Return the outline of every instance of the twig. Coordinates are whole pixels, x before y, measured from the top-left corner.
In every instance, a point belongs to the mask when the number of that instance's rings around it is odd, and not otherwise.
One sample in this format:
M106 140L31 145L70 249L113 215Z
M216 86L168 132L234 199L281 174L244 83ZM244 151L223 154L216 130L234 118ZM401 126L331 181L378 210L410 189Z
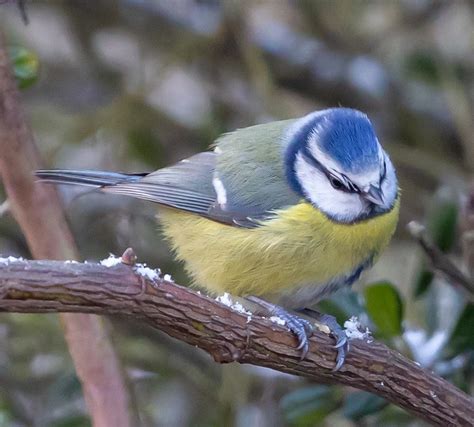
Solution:
M27 13L26 0L17 0L17 6L20 13L20 15L24 24L24 25L28 25L29 21L28 15Z
M221 363L236 362L264 366L288 373L306 377L316 381L344 384L374 393L434 424L446 426L471 426L474 421L474 400L451 384L377 341L352 340L350 353L340 371L333 372L336 354L332 338L318 330L310 340L310 351L302 362L293 335L284 328L264 318L240 313L210 298L188 289L163 280L152 283L137 274L134 267L124 264L108 267L96 264L67 263L54 261L14 261L0 260L0 311L32 313L65 312L94 313L104 315L118 314L132 316L180 340L201 348L211 354L216 361Z
M0 171L12 213L24 233L32 254L37 258L61 259L77 257L77 250L62 211L56 190L47 186L35 186L32 171L41 166L33 136L28 128L20 102L20 97L11 70L3 36L0 31ZM120 364L109 337L103 320L86 314L75 315L63 313L62 320L69 349L83 387L85 398L95 427L127 427L132 425L128 391Z
M468 277L426 236L425 227L416 221L413 221L408 224L408 229L411 234L418 242L430 260L433 269L442 273L447 277L452 284L460 288L466 292L468 297L472 301L474 301L474 279Z
M16 3L21 18L24 24L24 25L28 25L29 21L28 15L27 13L26 0L0 0L0 5L12 2Z

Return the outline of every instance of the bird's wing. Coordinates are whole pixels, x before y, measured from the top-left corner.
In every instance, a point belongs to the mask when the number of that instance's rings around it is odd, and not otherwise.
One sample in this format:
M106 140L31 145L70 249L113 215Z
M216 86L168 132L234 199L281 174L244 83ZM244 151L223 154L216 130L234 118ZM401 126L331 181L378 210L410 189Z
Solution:
M181 161L173 165L142 176L137 175L135 179L126 179L120 182L102 187L102 191L115 194L120 194L138 198L172 207L178 209L206 216L210 208L215 201L216 195L212 183L212 178L215 167L215 154L211 152L203 152Z
M290 189L285 177L283 155L285 140L281 137L288 122L269 123L238 130L219 139L214 152L199 153L174 165L146 175L104 186L103 191L118 194L122 194L147 200L200 215L213 220L238 227L251 228L258 227L262 221L271 217L277 209L298 203L300 197Z
M300 197L290 188L285 175L284 152L287 145L286 130L293 120L285 120L238 130L220 138L215 145L217 154L216 165L214 176L214 186L216 190L220 189L221 197L218 190L216 202L210 209L209 216L219 221L250 228L258 226L260 222L273 216L276 210L296 204L300 201Z

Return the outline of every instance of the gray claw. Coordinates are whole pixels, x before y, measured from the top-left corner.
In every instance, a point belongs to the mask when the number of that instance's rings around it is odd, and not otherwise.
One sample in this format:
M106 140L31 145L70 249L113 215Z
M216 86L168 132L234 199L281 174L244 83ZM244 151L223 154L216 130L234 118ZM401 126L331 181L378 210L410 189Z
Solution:
M341 341L337 344L336 344L335 348L337 348L336 365L333 369L333 373L339 370L343 365L345 361L346 355L348 354L349 350L349 342L347 338L343 339L345 340L339 340Z
M336 365L333 369L333 372L338 371L343 365L345 361L346 356L349 351L349 341L344 331L332 316L327 316L327 318L331 332L331 333L336 339L336 343L334 347L337 351L336 361Z
M338 350L338 354L336 358L336 365L332 370L332 372L337 372L343 365L345 361L345 353L341 354Z
M339 370L343 366L346 357L349 351L349 341L343 329L337 322L334 316L319 313L319 312L309 309L304 309L302 312L316 319L320 322L324 324L330 329L330 333L336 340L334 347L337 351L336 360L336 364L332 371L334 372Z
M297 350L301 350L300 360L303 360L307 354L309 350L309 338L313 332L313 328L311 322L307 321L307 320L293 314L289 313L282 308L278 308L278 310L275 310L275 315L279 317L285 321L286 325L291 332L295 335L298 341L298 345L296 348Z
M313 333L313 323L295 314L290 313L281 307L275 305L255 296L249 296L245 298L254 303L255 303L271 315L274 315L284 320L287 327L297 338L298 342L297 350L301 350L300 360L303 360L309 351L309 339Z
M339 337L335 345L334 344L334 348L338 349L339 348L345 346L347 344L348 346L348 340L346 336L344 337Z

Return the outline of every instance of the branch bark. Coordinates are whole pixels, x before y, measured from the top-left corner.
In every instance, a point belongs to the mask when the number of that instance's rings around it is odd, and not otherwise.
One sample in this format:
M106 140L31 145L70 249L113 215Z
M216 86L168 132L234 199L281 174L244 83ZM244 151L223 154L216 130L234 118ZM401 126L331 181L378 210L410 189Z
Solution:
M445 426L472 426L474 421L474 400L443 379L376 341L351 340L351 349L344 365L339 372L332 372L335 361L334 339L317 330L310 341L310 351L304 360L300 361L294 336L284 328L255 315L250 318L210 298L188 289L163 280L152 283L135 273L135 268L124 264L108 267L96 264L66 263L54 261L0 261L0 311L32 313L59 312L70 312L133 316L174 337L204 350L220 363L237 362L264 366L317 381L343 384L374 393L433 424Z
M32 172L40 167L40 160L33 136L27 125L20 103L20 97L11 70L3 36L0 30L0 172L12 212L26 237L31 252L35 258L66 259L77 258L77 250L63 214L55 189L50 186L35 186ZM64 314L61 318L65 331L65 337L79 377L82 383L85 399L96 427L108 426L127 427L132 425L128 392L119 361L108 336L103 319L83 314L78 315Z

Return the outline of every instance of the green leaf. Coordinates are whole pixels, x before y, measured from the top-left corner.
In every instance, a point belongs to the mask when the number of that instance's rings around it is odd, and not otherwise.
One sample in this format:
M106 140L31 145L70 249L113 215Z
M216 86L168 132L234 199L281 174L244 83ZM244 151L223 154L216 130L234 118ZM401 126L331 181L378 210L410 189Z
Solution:
M355 421L357 421L366 416L378 412L386 407L389 403L384 399L371 393L361 391L357 392L353 392L346 396L342 411L345 417L349 418Z
M10 60L12 64L14 77L16 78L18 86L21 90L30 86L38 79L39 63L38 57L31 51L23 47L10 47L9 52Z
M325 419L328 414L335 410L338 406L338 401L334 389L328 386L319 385L299 389L290 393L283 397L280 403L286 420L290 425L300 427L313 426Z
M366 287L364 292L367 312L376 326L379 334L387 338L400 335L402 331L403 305L402 300L396 288L391 284L387 282L381 282Z
M456 233L458 213L458 208L457 203L451 200L440 201L435 211L430 216L427 229L431 237L435 243L443 252L447 252L452 248L456 238Z
M474 304L467 304L462 312L454 329L451 335L448 345L451 350L454 354L459 354L465 351L474 349Z
M423 264L422 268L416 277L414 285L414 296L419 297L423 295L428 289L432 282L434 278L434 274L430 271L425 269Z

